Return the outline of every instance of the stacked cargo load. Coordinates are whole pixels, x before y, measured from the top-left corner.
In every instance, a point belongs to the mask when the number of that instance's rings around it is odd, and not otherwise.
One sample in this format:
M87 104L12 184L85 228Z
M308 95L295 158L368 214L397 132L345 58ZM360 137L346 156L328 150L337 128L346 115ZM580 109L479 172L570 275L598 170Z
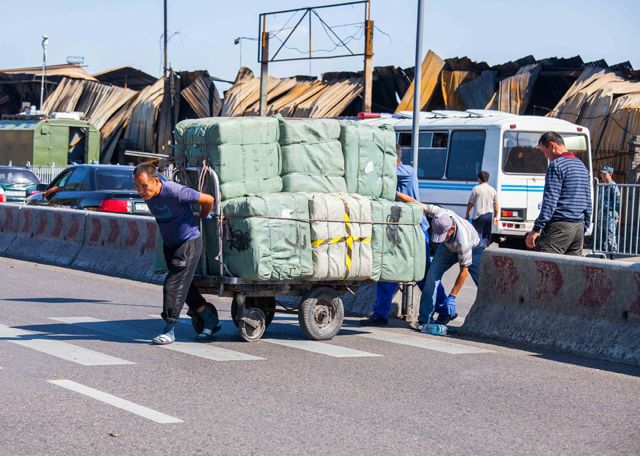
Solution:
M231 275L245 279L259 281L304 279L313 275L313 264L310 239L309 207L306 195L295 193L271 193L237 198L226 201L222 204L223 226L223 260ZM206 223L207 266L210 274L217 275L219 265L216 259L218 248L215 221Z
M355 194L338 194L317 193L308 195L309 201L309 213L311 220L311 242L314 270L310 280L369 280L372 275L372 223L371 202L368 198Z
M348 192L376 198L395 200L397 177L396 173L397 159L395 134L393 128L385 126L381 127L370 126L359 122L351 121L342 121L341 126L340 140L345 158L345 176Z
M345 163L340 140L340 125L338 121L333 119L287 120L278 115L278 120L280 128L280 143L282 155L282 169L283 191L288 192L318 192L322 193L339 192L347 192L347 185L345 179Z
M177 166L201 166L205 159L219 176L222 199L224 200L248 194L281 192L282 188L280 147L278 141L279 132L278 121L271 117L254 117L250 118L210 118L180 121L175 128L175 157ZM190 176L192 182L194 177Z
M373 259L372 280L377 281L404 282L420 281L424 276L426 261L426 246L425 237L420 225L424 213L422 207L417 204L400 203L381 199L375 199L371 201L373 226L372 247Z

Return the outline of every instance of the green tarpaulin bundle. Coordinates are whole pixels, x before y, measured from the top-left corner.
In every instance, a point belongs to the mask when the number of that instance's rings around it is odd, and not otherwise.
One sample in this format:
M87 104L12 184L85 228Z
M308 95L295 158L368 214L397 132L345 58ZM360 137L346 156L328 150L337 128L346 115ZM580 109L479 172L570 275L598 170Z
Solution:
M313 272L313 263L311 250L308 201L306 195L293 193L271 193L232 199L223 203L222 213L226 217L223 238L223 251L224 261L233 276L251 280L265 281L270 280L295 280L311 276ZM216 268L215 255L217 248L216 236L206 236L207 256L210 270ZM207 224L215 229L215 223Z
M315 193L308 194L309 202L309 211L311 219L311 242L314 266L314 272L310 280L366 280L371 278L372 272L372 227L371 200L360 195Z
M356 121L342 121L341 126L340 140L345 158L345 178L349 193L356 193L366 196L395 200L397 178L396 173L397 159L395 134L393 128L370 126Z
M420 225L424 213L421 205L396 202L380 199L371 200L373 222L374 222L372 243L373 259L372 280L377 281L404 282L419 281L424 277L426 261L426 246L425 237Z
M282 165L283 191L292 192L347 192L347 186L344 178L345 168L344 157L339 139L340 133L340 125L337 120L329 119L295 120L285 120L281 116L277 116L280 128L280 142L282 154Z
M268 192L278 192L282 190L280 145L277 143L279 132L277 119L256 117L252 118L213 118L186 120L177 124L175 128L176 141L175 156L177 165L200 166L207 159L218 175L223 200L249 194Z

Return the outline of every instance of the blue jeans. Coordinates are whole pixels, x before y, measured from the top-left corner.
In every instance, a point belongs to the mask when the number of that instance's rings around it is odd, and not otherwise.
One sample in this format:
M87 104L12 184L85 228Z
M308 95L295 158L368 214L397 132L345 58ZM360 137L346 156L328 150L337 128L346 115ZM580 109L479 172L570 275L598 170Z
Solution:
M419 321L421 324L431 322L440 295L439 290L436 293L436 284L439 284L445 272L458 262L458 257L457 253L450 252L444 244L440 244L437 249L426 277L423 291L420 303ZM469 273L477 286L479 280L481 261L481 256L485 247L476 247L472 253L472 264L469 268ZM440 283L439 287L443 287Z
M393 298L399 287L398 283L392 282L378 282L377 287L377 292L376 301L373 307L373 314L374 318L383 319L388 319L391 310ZM426 251L427 252L426 259L425 277L420 281L416 283L422 292L428 272L431 264L429 241L429 235L427 231L425 231ZM440 305L446 298L446 294L441 284L439 283L436 302Z

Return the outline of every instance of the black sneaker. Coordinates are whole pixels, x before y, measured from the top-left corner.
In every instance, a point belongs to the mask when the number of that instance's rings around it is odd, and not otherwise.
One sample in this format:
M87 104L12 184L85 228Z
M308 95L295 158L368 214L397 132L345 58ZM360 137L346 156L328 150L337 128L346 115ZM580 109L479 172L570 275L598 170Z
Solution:
M365 319L361 320L360 321L360 325L363 326L387 326L388 324L388 319L380 318L373 315Z
M446 325L451 321L457 318L457 314L451 315L453 316L439 314L438 317L435 322L439 324Z

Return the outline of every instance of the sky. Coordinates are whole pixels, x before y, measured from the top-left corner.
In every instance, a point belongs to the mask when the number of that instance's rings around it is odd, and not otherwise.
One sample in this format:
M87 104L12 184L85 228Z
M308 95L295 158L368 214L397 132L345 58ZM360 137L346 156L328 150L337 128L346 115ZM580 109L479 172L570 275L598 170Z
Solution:
M582 56L585 62L603 58L610 64L629 60L636 69L640 69L640 27L636 24L640 14L640 0L425 0L423 50L432 49L443 58L464 56L493 65L531 55L537 58ZM66 62L67 56L83 56L89 72L130 65L158 77L162 71L162 41L163 11L162 0L31 0L27 2L3 2L0 24L0 68L39 66L42 60L41 35L49 36L48 59L49 64ZM232 81L241 63L259 74L257 55L259 14L295 8L333 4L340 0L168 0L169 62L175 70L208 70L211 75ZM374 32L374 65L414 66L417 0L371 0L371 12L376 28ZM355 54L363 51L362 24L364 11L362 5L317 11L326 24L330 25ZM269 73L274 76L305 74L319 75L327 71L357 71L363 68L363 58L357 57L308 61L275 62L269 65ZM270 41L272 54L301 16L290 13L267 16L267 30L275 32ZM336 47L318 19L313 15L311 24L312 50L318 56L344 53L344 48ZM308 50L309 22L305 17L278 58L302 57ZM254 38L241 40L240 45L233 44L236 37Z

